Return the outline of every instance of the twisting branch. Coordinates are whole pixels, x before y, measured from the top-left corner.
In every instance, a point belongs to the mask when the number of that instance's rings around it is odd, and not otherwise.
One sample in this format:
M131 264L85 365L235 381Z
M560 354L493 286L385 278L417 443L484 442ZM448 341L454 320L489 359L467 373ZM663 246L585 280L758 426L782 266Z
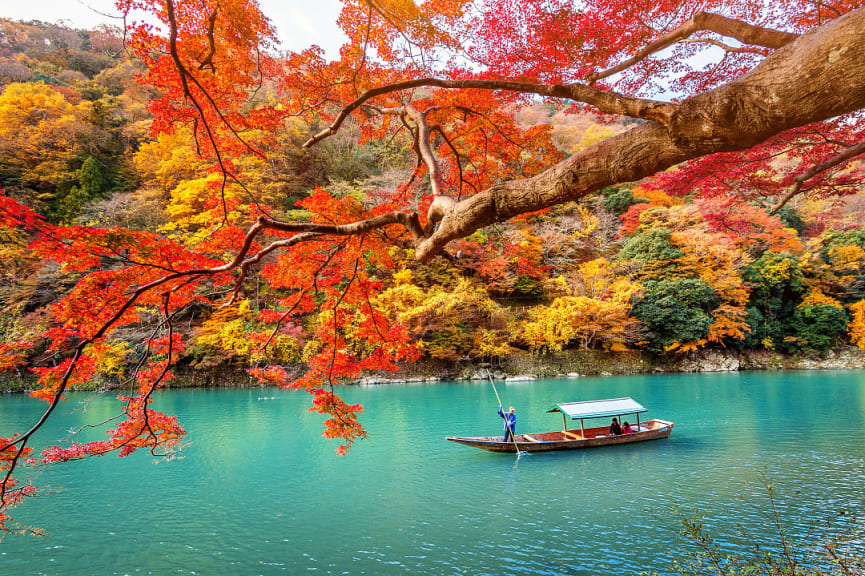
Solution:
M373 8L370 4L369 8L363 45L361 62L355 70L351 82L356 95L358 94L357 85L357 78L363 68L365 67L367 59L367 54L371 29Z
M865 141L847 148L842 152L826 161L812 167L803 173L793 178L794 186L770 209L769 213L773 214L783 207L788 201L801 192L803 185L810 179L821 173L860 155L865 154Z
M381 114L394 114L410 118L416 126L415 139L419 155L427 166L430 174L430 181L433 195L441 195L441 173L439 164L431 146L432 130L426 119L432 109L421 112L411 105L407 104L402 107L381 109Z
M456 200L459 201L462 196L462 187L465 182L462 165L462 158L455 146L441 127L437 125L432 126L432 130L438 133L451 150L454 156L456 166L458 170L459 184L458 194Z
M177 46L178 26L174 6L174 0L166 0L166 13L169 23L169 52L179 77L184 96L191 102L199 114L193 119L194 125L193 135L199 155L202 155L198 140L197 129L199 119L203 126L214 153L222 175L221 198L223 213L223 224L228 220L228 210L225 197L225 189L229 178L238 183L241 187L253 200L258 208L262 208L245 185L227 167L221 151L216 141L216 136L208 121L202 104L193 94L189 85L189 80L193 83L211 106L219 119L239 142L251 153L262 158L262 153L246 141L225 115L209 92L189 70L183 63ZM205 60L211 59L215 51L215 44L212 36L217 14L215 8L209 19L209 40L211 44L211 52Z
M199 68L201 70L208 68L215 73L215 67L213 63L213 58L216 52L216 48L214 35L217 16L217 8L215 7L208 17L207 37L208 41L209 51L207 55L200 61Z
M798 38L798 34L780 31L749 24L738 20L707 12L699 12L678 28L652 42L632 57L613 67L601 72L590 74L586 79L590 87L599 80L613 75L629 68L642 61L652 54L656 53L700 31L710 31L726 37L733 38L743 43L773 49L781 48Z

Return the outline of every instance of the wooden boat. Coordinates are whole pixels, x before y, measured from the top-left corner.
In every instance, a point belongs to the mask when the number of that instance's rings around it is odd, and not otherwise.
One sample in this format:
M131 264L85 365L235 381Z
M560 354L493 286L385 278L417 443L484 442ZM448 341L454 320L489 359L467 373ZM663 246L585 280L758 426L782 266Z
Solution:
M524 434L516 434L514 441L502 442L502 436L470 437L447 437L447 440L493 452L506 452L515 453L518 447L520 452L537 452L574 449L613 445L667 438L672 431L673 423L656 419L640 422L640 414L646 411L644 407L630 398L613 399L567 403L554 405L547 413L561 412L563 420L563 430L559 431ZM617 435L609 435L609 424L599 427L585 428L584 420L596 418L610 418L617 417L621 423L623 416L636 414L636 425L632 427L633 433ZM572 421L580 420L580 427L576 429L568 429L568 419Z

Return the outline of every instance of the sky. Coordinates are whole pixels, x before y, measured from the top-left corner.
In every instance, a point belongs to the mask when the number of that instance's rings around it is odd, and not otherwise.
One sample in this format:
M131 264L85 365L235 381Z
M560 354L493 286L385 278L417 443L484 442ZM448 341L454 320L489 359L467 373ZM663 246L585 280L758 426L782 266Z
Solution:
M338 57L338 50L345 38L335 23L340 7L339 0L259 0L262 11L269 17L276 28L283 49L298 51L315 43L325 49L327 57L332 59ZM101 23L121 24L119 20L113 19L108 15L119 15L112 0L3 0L0 9L0 17L18 20L40 20L52 23L60 21L74 28L91 28Z

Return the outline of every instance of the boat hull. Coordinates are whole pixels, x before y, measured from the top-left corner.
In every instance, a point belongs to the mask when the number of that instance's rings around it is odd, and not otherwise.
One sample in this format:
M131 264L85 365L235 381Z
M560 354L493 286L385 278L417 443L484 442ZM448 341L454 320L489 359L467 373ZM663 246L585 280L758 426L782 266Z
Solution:
M515 453L518 446L520 452L540 452L579 449L622 444L668 438L672 431L673 423L661 420L651 420L642 424L638 432L612 436L606 434L607 428L599 428L516 435L515 441L503 442L501 436L489 437L447 437L447 440L492 452Z

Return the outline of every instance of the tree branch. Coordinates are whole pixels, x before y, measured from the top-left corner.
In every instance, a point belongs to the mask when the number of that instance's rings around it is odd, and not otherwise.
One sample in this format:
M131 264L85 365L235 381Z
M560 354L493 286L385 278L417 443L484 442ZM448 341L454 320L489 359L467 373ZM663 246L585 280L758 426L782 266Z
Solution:
M216 52L216 48L214 35L217 16L217 8L214 8L208 18L207 36L209 49L208 54L200 61L199 68L200 69L210 68L211 72L216 72L213 62L213 58Z
M609 69L598 73L591 74L586 78L590 87L600 79L606 78L633 66L649 56L662 50L677 42L686 38L699 31L709 31L738 40L744 44L750 44L775 49L781 48L798 38L798 34L779 31L749 24L713 13L699 12L678 28L652 42L632 57Z
M771 207L769 213L774 214L785 205L788 201L801 192L803 185L810 179L821 173L860 155L865 154L865 142L863 142L849 147L842 152L826 161L818 164L812 167L803 173L798 175L794 179L794 186L780 199L778 203Z
M865 10L860 8L815 29L767 57L750 72L727 84L680 102L669 126L648 122L571 156L560 163L531 178L498 184L458 203L451 209L431 236L416 243L416 257L421 261L428 261L451 241L468 235L480 228L525 213L578 199L605 186L625 182L633 182L690 159L710 154L750 148L786 130L835 117L865 107L865 60L858 56L865 51Z
M332 124L305 142L302 147L307 148L336 133L349 115L372 98L398 91L421 87L436 87L444 89L469 89L500 90L518 93L535 94L555 98L568 99L592 105L604 113L624 115L630 117L654 120L667 124L676 111L677 105L665 102L636 98L578 83L563 85L542 84L502 80L448 80L433 78L420 78L370 89L343 108Z
M727 53L733 53L752 54L765 55L764 50L766 49L745 46L739 47L734 47L717 40L710 38L700 37L680 41L681 44L697 44L697 43L713 45L720 48Z

